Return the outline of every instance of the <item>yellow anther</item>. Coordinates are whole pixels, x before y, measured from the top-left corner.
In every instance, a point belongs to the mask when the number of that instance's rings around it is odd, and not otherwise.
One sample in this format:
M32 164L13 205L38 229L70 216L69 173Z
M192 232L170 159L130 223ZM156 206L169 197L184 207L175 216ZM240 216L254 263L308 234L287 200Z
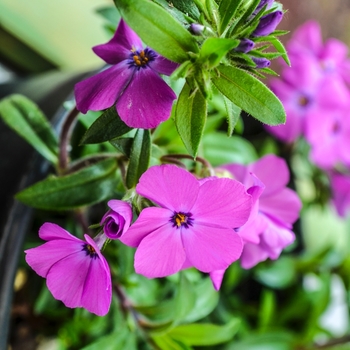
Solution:
M177 226L180 227L182 223L185 223L186 221L186 215L179 213L177 215L176 213L175 221Z

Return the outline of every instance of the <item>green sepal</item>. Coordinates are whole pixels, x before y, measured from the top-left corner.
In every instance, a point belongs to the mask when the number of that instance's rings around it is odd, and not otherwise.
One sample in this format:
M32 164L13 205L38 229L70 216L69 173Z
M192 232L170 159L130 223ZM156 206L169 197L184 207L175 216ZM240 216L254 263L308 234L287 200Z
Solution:
M134 137L134 138L130 154L130 159L127 172L126 179L126 184L127 188L131 188L136 186L141 176L148 168L150 163L151 153L151 140L150 131L145 129L138 129Z
M177 21L166 11L160 6L148 0L114 0L114 1L122 16L128 24L140 37L144 42L158 53L171 60L176 62L181 63L187 60L188 56L187 52L198 52L198 47L195 38Z
M117 184L116 172L117 166L115 159L107 159L71 174L59 177L51 176L25 189L17 194L16 198L20 201L29 206L41 209L50 210L69 210L97 203L111 196Z
M132 130L132 128L126 125L121 119L116 110L114 105L103 112L101 116L92 124L86 132L81 141L80 144L92 144L104 142L121 136Z
M175 114L175 124L179 134L187 150L191 156L195 157L197 153L198 149L203 133L206 121L207 113L207 104L205 99L199 90L192 91L192 90L188 82L186 82L180 94L176 105Z
M222 65L217 67L217 71L218 75L212 77L212 81L219 91L240 108L255 118L264 123L270 125L277 125L285 123L286 119L285 111L282 104L270 89L255 77L245 71L235 67Z
M130 158L133 142L134 139L132 138L117 138L109 141L111 145L113 145L116 149L122 153L128 158Z
M4 122L6 124L33 147L45 158L53 164L57 164L58 160L58 141L49 122L36 104L24 96L17 94L4 98L0 102L0 117Z
M229 24L243 0L222 0L220 3L219 7L220 23L220 33L222 34L225 30L226 28Z

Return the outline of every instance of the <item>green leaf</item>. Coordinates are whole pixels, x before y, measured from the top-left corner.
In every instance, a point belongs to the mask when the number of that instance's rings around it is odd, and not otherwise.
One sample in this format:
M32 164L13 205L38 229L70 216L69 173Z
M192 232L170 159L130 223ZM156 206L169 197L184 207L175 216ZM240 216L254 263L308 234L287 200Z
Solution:
M223 96L225 106L227 113L227 119L228 127L227 136L232 136L235 127L239 119L242 110L227 98Z
M175 124L179 134L188 152L194 157L196 156L203 133L207 115L207 104L205 99L199 90L192 92L189 84L186 82L180 94L176 105L175 114Z
M199 60L203 64L209 69L215 67L219 64L221 60L231 49L235 48L239 44L239 40L220 38L215 38L211 37L206 39L203 44L200 51Z
M169 336L166 334L158 336L154 336L152 337L154 341L160 349L165 350L192 350L192 348L184 344L173 339Z
M170 3L166 0L153 0L154 2L159 4L160 5L175 18L181 23L181 22L186 23L188 19L188 16L197 21L200 15L200 13L198 9L194 3L186 0L175 0Z
M218 76L213 76L212 81L219 91L235 104L260 121L269 125L277 125L285 123L286 118L285 111L282 104L279 100L267 86L250 74L238 68L230 66L224 66L223 65L216 67L219 74Z
M281 55L281 56L287 64L289 66L291 65L287 52L284 46L281 42L281 41L274 37L269 40L271 43L275 48Z
M113 159L106 159L83 169L75 173L59 177L51 176L25 189L17 194L16 198L25 204L36 208L50 210L67 210L93 204L104 200L112 195L117 182L115 174L116 168L116 161Z
M219 7L220 21L220 34L222 34L235 14L240 4L241 4L243 0L222 0L220 3Z
M102 114L90 127L86 132L80 144L91 144L104 142L121 136L132 130L132 129L123 122L120 118L114 105L102 113Z
M175 303L174 308L175 312L173 320L175 324L179 323L190 313L193 308L195 304L195 298L196 296L194 287L183 272L180 272L180 277L179 284L175 298Z
M0 116L5 123L20 136L36 149L39 153L53 164L57 164L58 158L58 143L57 138L52 129L50 124L44 115L40 110L38 106L24 96L20 95L12 95L0 101Z
M128 158L130 158L133 142L134 139L132 138L117 138L109 141L114 147L122 153Z
M232 339L238 330L240 326L240 320L234 317L230 322L223 326L217 326L219 325L201 323L184 325L177 326L176 328L170 330L167 334L174 339L182 342L187 345L202 346L214 345L226 342Z
M122 16L128 24L140 37L145 43L160 54L175 62L181 63L187 60L188 56L187 52L198 52L198 47L195 39L185 28L160 6L148 0L114 0L114 1Z
M135 135L130 155L130 159L127 172L126 179L126 186L129 188L135 187L138 182L141 175L148 169L150 161L151 153L151 138L149 130L142 129L138 129Z

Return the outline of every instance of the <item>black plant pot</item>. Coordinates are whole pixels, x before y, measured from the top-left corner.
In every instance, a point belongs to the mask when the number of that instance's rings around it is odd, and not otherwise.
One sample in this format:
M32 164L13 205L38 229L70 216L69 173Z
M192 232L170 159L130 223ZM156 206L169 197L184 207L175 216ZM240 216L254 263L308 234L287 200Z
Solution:
M7 350L11 309L12 305L14 280L16 273L24 239L31 225L34 210L13 199L15 193L41 179L48 173L49 163L36 153L26 142L21 139L0 121L0 196L1 200L0 209L0 350ZM0 87L0 98L12 93L20 93L24 94L36 102L50 120L58 132L62 119L66 112L61 106L66 99L72 96L73 86L86 74L52 72L35 78L19 81ZM40 90L36 88L44 83Z

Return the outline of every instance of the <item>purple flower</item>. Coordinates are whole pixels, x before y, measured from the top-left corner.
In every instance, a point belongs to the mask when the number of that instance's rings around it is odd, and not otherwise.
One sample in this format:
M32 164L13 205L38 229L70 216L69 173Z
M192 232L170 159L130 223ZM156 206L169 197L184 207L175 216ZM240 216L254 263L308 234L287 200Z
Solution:
M275 30L277 26L281 21L283 17L283 12L281 11L277 11L270 13L260 18L259 24L252 34L254 36L266 36L270 34Z
M26 261L38 275L45 278L48 288L56 300L61 300L66 306L71 308L80 307L86 308L88 311L100 316L106 315L110 307L112 292L111 277L109 267L99 248L102 242L97 243L87 235L84 235L85 241L78 239L56 224L50 223L44 223L39 230L39 237L48 242L38 247L26 250Z
M330 75L338 75L348 83L350 83L350 61L347 57L349 49L346 44L336 39L332 38L328 39L323 45L322 39L322 35L320 26L318 22L311 20L306 22L297 29L288 43L287 50L290 57L292 60L296 56L309 56L317 60L318 63L325 74Z
M192 174L185 170L172 165L163 165L150 167L141 177L136 189L137 193L153 201L159 207L150 207L143 210L138 218L130 228L120 239L124 243L137 249L135 256L135 271L149 278L162 277L173 274L184 268L192 266L203 272L208 272L218 269L224 269L240 257L242 249L242 242L240 237L232 228L242 226L248 219L251 208L251 197L246 192L242 184L232 179L211 177L203 181L197 180Z
M234 177L245 185L248 193L252 196L253 209L247 223L237 230L238 234L242 237L244 244L242 255L240 259L242 267L246 269L253 267L258 263L267 259L277 259L284 248L293 242L295 238L294 233L291 231L292 225L298 217L301 206L301 203L296 193L290 189L285 187L289 180L289 170L284 160L274 155L267 155L256 162L249 165L232 164L221 167L230 172ZM210 271L210 276L214 286L217 291L220 287L224 271Z
M314 58L307 56L293 56L291 60L292 66L286 68L282 71L281 78L275 78L271 80L269 85L279 98L283 104L286 111L287 119L286 124L273 127L266 127L268 131L283 141L288 143L292 142L305 133L305 124L310 115L322 116L326 110L332 110L348 105L348 92L346 87L342 81L331 76L325 77Z
M340 217L345 217L349 211L350 207L350 176L348 175L334 172L330 174L330 180L332 192L333 202L338 213Z
M143 49L141 39L121 20L114 36L108 43L93 47L93 51L106 62L113 66L98 74L82 81L75 85L75 94L78 110L85 114L89 110L98 111L108 108L116 104L117 111L123 121L130 127L147 129L156 127L160 123L168 119L170 115L173 101L177 96L158 74L170 75L178 65L164 58L148 47Z
M106 236L111 239L118 239L126 232L129 227L132 220L132 210L130 204L120 200L111 200L107 203L110 209L103 217L100 224L103 225L103 229Z
M252 60L255 62L256 66L256 68L261 69L261 68L265 68L269 67L271 63L270 60L266 59L267 58L257 57L251 56Z

